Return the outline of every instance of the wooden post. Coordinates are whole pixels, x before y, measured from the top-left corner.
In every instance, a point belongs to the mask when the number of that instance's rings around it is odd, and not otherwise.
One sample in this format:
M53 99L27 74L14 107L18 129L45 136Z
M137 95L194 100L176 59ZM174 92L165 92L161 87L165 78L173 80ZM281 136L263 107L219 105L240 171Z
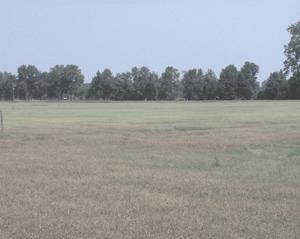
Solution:
M0 110L1 126L1 132L3 133L4 132L3 127L3 121L2 110Z

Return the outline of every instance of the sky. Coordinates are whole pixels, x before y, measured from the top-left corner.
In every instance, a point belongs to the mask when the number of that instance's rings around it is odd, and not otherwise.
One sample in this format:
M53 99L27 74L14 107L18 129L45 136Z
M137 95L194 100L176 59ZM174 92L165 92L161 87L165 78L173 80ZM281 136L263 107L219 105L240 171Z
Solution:
M278 71L283 68L283 62L286 58L284 54L284 47L290 40L291 36L285 29L300 20L300 0L96 0L0 0L0 70L17 74L18 67L22 65L34 65L41 71L49 71L51 67L60 64L64 65L71 64L78 65L85 77L85 83L90 82L98 70L101 72L106 68L110 69L114 74L131 71L131 67L140 67L145 66L160 75L170 65L181 72L196 68L205 71L212 69L218 77L222 69L231 64L240 69L246 61L253 62L261 68L257 78L259 82L266 80L272 72Z

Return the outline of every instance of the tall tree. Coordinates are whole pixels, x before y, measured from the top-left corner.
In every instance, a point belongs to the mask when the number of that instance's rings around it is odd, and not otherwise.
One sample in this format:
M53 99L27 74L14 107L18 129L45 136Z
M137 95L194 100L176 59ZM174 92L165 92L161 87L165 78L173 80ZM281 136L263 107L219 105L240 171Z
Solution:
M292 74L294 75L290 77L288 81L288 98L291 99L300 99L300 77L294 74Z
M241 99L245 99L249 100L255 98L257 93L258 86L257 77L256 77L259 71L259 66L253 63L247 62L246 61L244 65L241 69L238 75L237 80L237 98Z
M150 72L149 68L148 68L144 66L141 68L133 67L131 71L131 75L133 80L133 84L135 92L135 99L138 100L153 100L157 97L156 90L156 85L158 80L158 76L155 72Z
M4 97L4 86L5 82L3 73L1 71L0 73L0 99L1 101Z
M83 83L80 87L78 93L76 95L77 98L78 96L79 100L83 100L87 99L87 95L89 90L91 86L91 83Z
M237 78L239 73L237 69L234 65L233 66L232 64L221 70L220 77L220 78L218 82L218 95L219 99L224 100L231 100L236 99L237 93Z
M159 80L159 84L158 95L160 99L165 100L170 100L180 96L178 96L178 85L180 74L177 69L174 68L169 66L165 70L162 74Z
M22 100L26 100L28 96L27 83L26 84L27 73L27 69L26 65L23 65L19 67L17 71L18 71L17 79L16 94L17 97Z
M283 46L285 47L285 51L284 52L287 58L284 62L285 67L284 69L286 73L292 72L292 76L289 80L289 97L293 99L300 99L300 22L299 20L296 24L292 24L287 30L292 36L290 41L287 45Z
M184 97L189 100L197 100L202 99L202 90L203 76L203 72L201 69L197 70L198 69L191 69L193 70L184 71L183 74L182 85L183 87Z
M38 81L36 83L36 87L35 98L41 100L43 98L44 100L47 96L48 92L48 85L47 83L49 76L48 77L49 73L47 72L42 72L40 76Z
M80 87L80 86L84 81L84 77L81 72L81 71L77 65L66 65L68 66L60 65L55 65L54 67L50 68L50 71L46 79L45 87L48 89L48 95L51 99L55 97L61 99L65 96L69 96L71 100L73 99L73 95L77 93Z
M0 74L0 100L3 99L8 101L13 100L14 88L15 83L16 85L16 76L10 73L6 72L2 73L1 71Z
M203 69L198 69L196 77L197 77L196 82L196 89L197 99L202 100L204 99L203 90L204 78L204 74L202 70Z
M184 95L184 99L185 98L189 100L193 100L197 99L197 95L195 91L197 82L197 69L191 69L193 70L184 71L183 74L182 83Z
M101 74L100 71L97 71L96 76L92 79L91 86L91 87L88 93L88 98L93 99L99 99L108 100L111 98L112 88L113 90L112 83L112 82L114 78L111 71L108 69L104 69L104 70Z
M47 94L48 98L53 99L61 99L63 96L61 90L60 81L61 83L61 72L64 67L63 65L55 65L54 67L50 68L50 70L46 79L46 81L45 86L47 90Z
M119 100L133 100L134 98L134 90L133 83L131 77L131 73L129 72L125 72L127 73L118 73L115 78L117 82L116 86L117 84L116 90L117 88L116 95L116 99Z
M287 98L288 82L287 83L286 77L283 71L281 69L279 72L275 72L271 73L267 80L263 82L263 89L261 94L261 98L265 99L274 100L280 100L285 99Z
M27 86L25 81L22 81L17 83L16 92L16 96L21 100L26 100L28 95Z
M292 36L290 41L287 46L286 44L284 47L285 49L284 54L285 54L287 58L284 62L285 67L284 69L287 74L291 71L294 77L300 77L300 19L296 24L292 24L291 26L287 28L287 30Z
M67 94L69 95L71 100L73 99L74 94L78 92L80 86L84 81L84 77L81 71L77 65L71 65L73 64L69 65L66 65L68 66L62 68L62 75L61 80L62 92Z
M208 70L205 74L203 80L202 93L204 101L205 100L212 100L216 99L217 89L217 78L214 71L210 69L208 69Z
M26 99L31 99L35 98L38 89L37 88L37 83L41 74L41 73L35 66L31 65L25 66L27 65L23 65L18 68L18 77L17 75L18 81L18 85L21 85L21 90L17 88L17 93L22 95L22 99L23 98L25 91L26 93ZM26 84L26 91L24 88Z
M122 100L124 95L123 88L123 84L124 82L115 77L112 77L109 82L109 88L110 90L109 95L109 99L112 100Z

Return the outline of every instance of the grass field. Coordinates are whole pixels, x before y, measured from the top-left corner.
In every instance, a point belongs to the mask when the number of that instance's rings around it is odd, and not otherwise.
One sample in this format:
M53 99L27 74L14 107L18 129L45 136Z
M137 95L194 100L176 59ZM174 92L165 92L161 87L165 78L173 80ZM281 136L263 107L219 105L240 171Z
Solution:
M57 102L28 102L0 103L4 119L4 133L0 133L0 238L8 239L61 238L246 238L284 238L291 239L300 237L300 101L235 101L231 102L163 102L79 103Z

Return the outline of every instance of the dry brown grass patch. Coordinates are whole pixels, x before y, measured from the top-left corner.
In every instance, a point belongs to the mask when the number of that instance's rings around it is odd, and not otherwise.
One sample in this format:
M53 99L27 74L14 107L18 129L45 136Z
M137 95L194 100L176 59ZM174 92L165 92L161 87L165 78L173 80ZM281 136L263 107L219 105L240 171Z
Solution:
M300 141L299 120L280 114L280 121L276 124L270 108L269 120L254 115L254 121L239 119L234 122L225 109L218 119L214 120L211 115L217 112L218 105L211 102L212 112L206 104L187 104L188 109L192 111L190 120L188 112L181 113L174 110L171 116L164 114L165 109L174 105L154 104L149 106L149 119L139 114L136 119L129 117L135 106L116 104L111 107L129 107L125 119L118 112L111 111L113 122L106 120L99 120L89 111L91 120L85 120L79 117L74 120L61 118L51 124L48 117L36 119L39 124L25 127L16 123L6 134L0 137L0 206L0 238L172 238L298 238L300 231L299 217L300 213L299 173L300 169L298 145ZM219 167L214 166L216 158L219 162ZM145 105L137 105L139 109L144 109ZM198 113L199 108L207 111ZM69 126L69 121L77 124Z

